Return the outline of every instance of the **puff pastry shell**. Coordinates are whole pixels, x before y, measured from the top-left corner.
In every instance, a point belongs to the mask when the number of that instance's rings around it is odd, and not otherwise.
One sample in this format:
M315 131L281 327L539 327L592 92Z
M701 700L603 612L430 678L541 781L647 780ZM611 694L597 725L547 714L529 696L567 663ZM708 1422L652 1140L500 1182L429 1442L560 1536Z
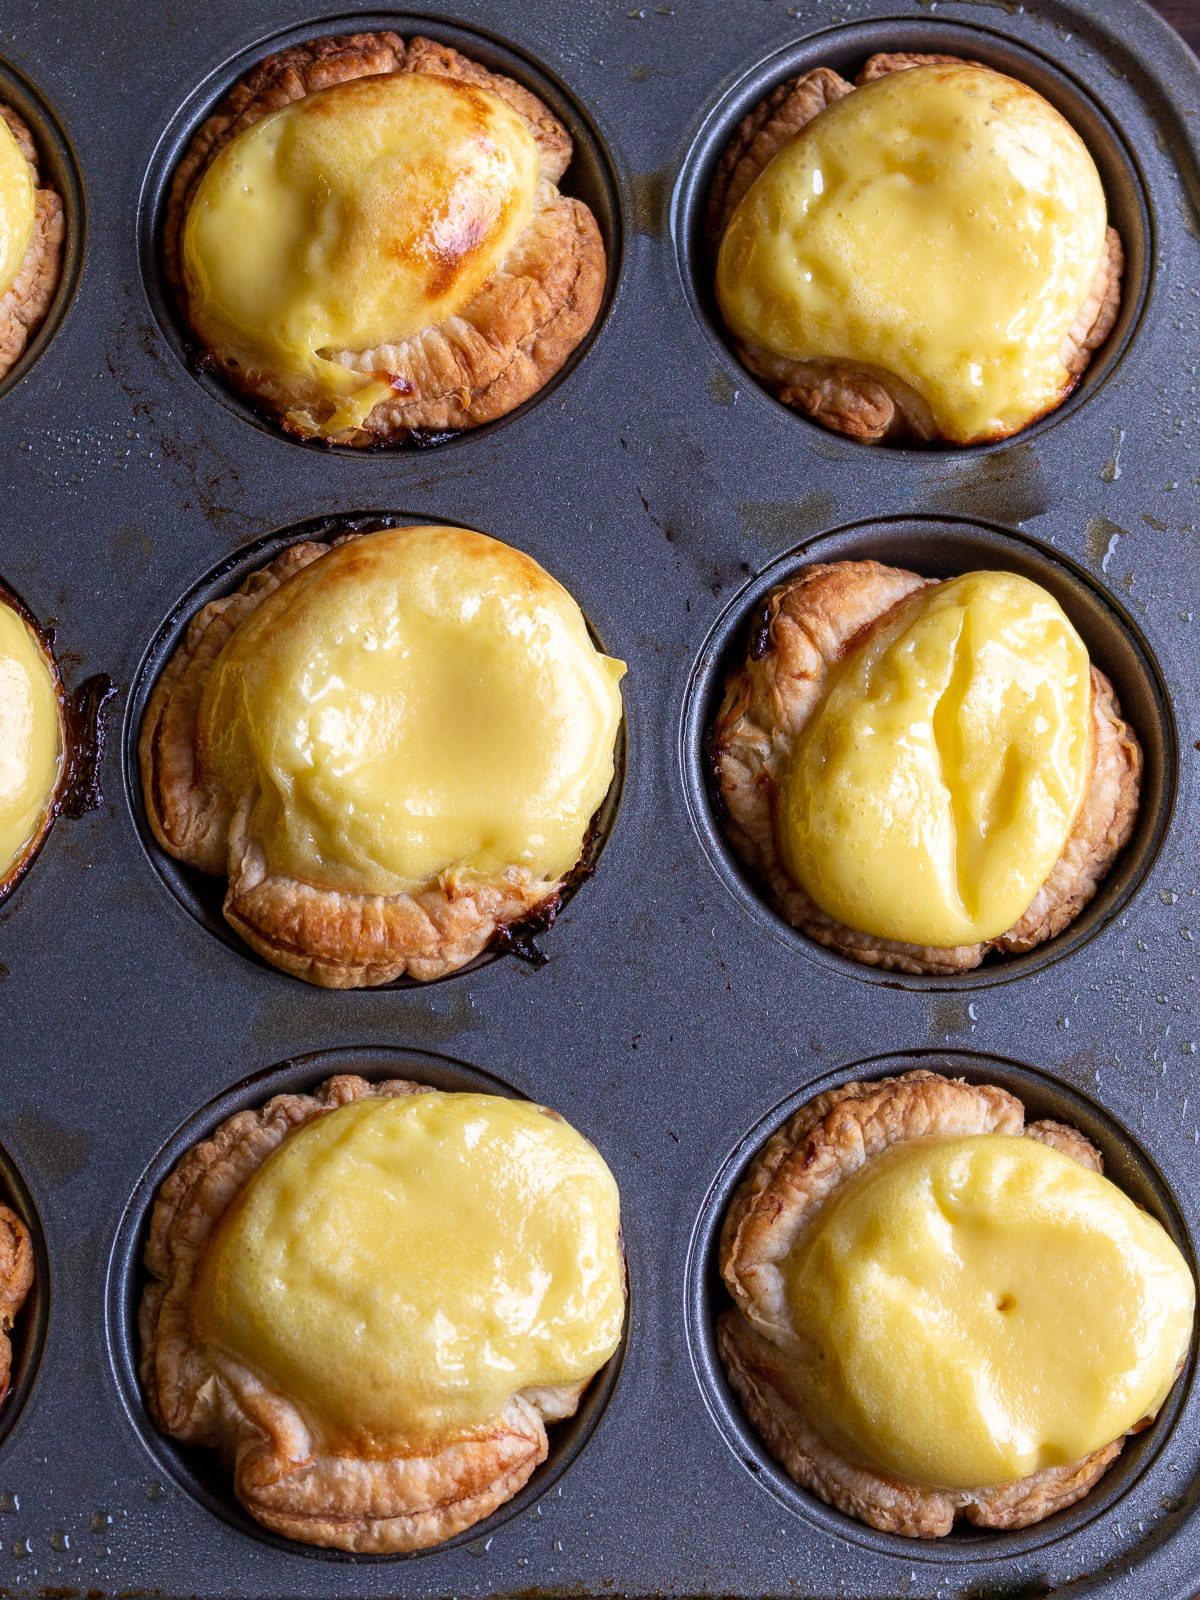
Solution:
M311 883L271 869L249 825L255 794L232 795L200 769L197 758L197 721L207 676L232 632L287 579L354 535L329 542L303 542L289 547L267 567L249 576L234 595L208 603L197 615L156 684L143 721L139 751L147 817L156 839L174 857L207 873L229 877L223 909L226 920L253 950L276 967L325 988L376 986L407 974L421 981L433 980L470 962L513 925L534 917L552 923L565 880L547 883L522 867L511 867L501 876L467 884L434 880L417 891L388 894L354 893Z

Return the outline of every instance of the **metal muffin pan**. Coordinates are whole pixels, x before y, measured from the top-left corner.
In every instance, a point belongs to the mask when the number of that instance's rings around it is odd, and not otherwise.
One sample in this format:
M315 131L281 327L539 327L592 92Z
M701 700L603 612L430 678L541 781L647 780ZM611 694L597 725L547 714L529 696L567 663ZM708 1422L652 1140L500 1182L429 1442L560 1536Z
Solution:
M783 942L851 976L895 987L954 990L981 987L1029 975L1082 946L1120 915L1150 871L1170 825L1178 764L1178 739L1166 686L1132 617L1079 567L1028 539L985 524L926 517L883 520L828 532L766 567L735 599L713 630L699 660L684 707L684 758L694 821L712 863L737 897L761 914ZM727 672L744 659L750 634L767 595L807 565L822 562L871 559L939 579L985 569L1012 570L1038 583L1056 597L1086 643L1090 658L1112 681L1124 714L1142 743L1144 762L1139 812L1134 834L1088 906L1059 936L1021 956L990 955L979 968L953 975L912 975L870 967L824 948L778 916L725 837L705 739L721 703Z
M1080 1507L1029 1533L910 1544L849 1524L783 1478L729 1405L708 1342L711 1241L726 1190L776 1119L822 1084L906 1054L1016 1085L1099 1135L1128 1189L1174 1224L1193 1254L1200 1182L1197 617L1196 351L1200 317L1199 66L1141 0L1041 0L1037 7L889 0L747 0L568 6L564 0L476 0L468 16L323 11L310 0L262 0L235 13L59 3L14 15L0 49L82 173L72 237L88 243L70 310L0 401L8 489L0 573L56 633L67 683L104 669L120 684L99 812L51 832L36 863L0 910L0 1010L4 1023L0 1185L45 1239L40 1285L18 1324L16 1382L0 1423L0 1586L15 1595L330 1596L776 1595L804 1599L1095 1594L1189 1600L1199 1589L1200 1403L1189 1373L1167 1412ZM392 1052L441 1057L561 1111L602 1150L622 1189L631 1295L626 1349L528 1491L469 1536L413 1559L316 1559L245 1524L218 1469L155 1435L135 1384L130 1326L140 1233L153 1187L181 1147L234 1107L327 1075L331 1059L377 1067ZM505 957L433 985L335 994L297 983L232 948L200 901L186 915L144 845L129 762L142 699L188 597L235 579L305 524L377 513L475 526L532 554L573 592L607 650L627 661L625 785L601 861L542 939L543 968ZM236 73L284 39L382 25L451 39L549 97L579 141L573 178L607 230L611 276L604 325L557 382L509 420L416 452L298 448L189 366L152 254L163 182L183 139ZM866 551L934 572L993 558L1031 571L1060 595L1116 685L1150 758L1140 834L1084 920L1039 955L936 986L876 981L810 947L771 918L714 835L699 748L706 700L759 592L812 555ZM716 333L692 246L705 177L726 131L762 89L818 59L853 67L876 47L914 43L1024 64L1093 144L1132 261L1124 323L1065 408L1008 444L963 451L869 450L816 428L765 397Z

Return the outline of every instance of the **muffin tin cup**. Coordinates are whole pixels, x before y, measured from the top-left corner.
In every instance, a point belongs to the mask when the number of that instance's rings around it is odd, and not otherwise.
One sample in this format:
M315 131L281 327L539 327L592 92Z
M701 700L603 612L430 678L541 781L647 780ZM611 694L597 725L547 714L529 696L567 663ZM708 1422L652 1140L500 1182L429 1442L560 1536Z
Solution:
M731 1152L705 1198L691 1240L687 1263L685 1299L692 1363L708 1412L727 1445L755 1480L793 1513L825 1532L880 1553L954 1567L1031 1555L1045 1546L1077 1538L1099 1519L1118 1516L1134 1496L1140 1504L1128 1515L1145 1515L1145 1507L1186 1498L1186 1491L1163 1457L1185 1410L1194 1414L1195 1339L1179 1378L1152 1425L1128 1440L1120 1456L1091 1492L1074 1505L1027 1529L997 1532L959 1522L944 1539L924 1541L879 1532L838 1511L795 1482L766 1449L729 1386L716 1346L715 1323L722 1311L733 1304L719 1271L719 1241L725 1213L750 1164L769 1137L814 1096L848 1082L867 1082L920 1069L1006 1089L1024 1103L1027 1123L1048 1118L1079 1129L1103 1154L1105 1175L1163 1225L1196 1275L1195 1248L1186 1221L1147 1153L1095 1100L1026 1065L970 1052L929 1051L882 1057L838 1068L790 1095L744 1135Z
M157 1191L184 1154L237 1112L260 1107L278 1094L311 1092L333 1075L354 1074L372 1081L402 1079L449 1092L483 1093L525 1099L505 1082L469 1064L426 1052L380 1045L362 1047L348 1046L310 1053L255 1073L205 1105L180 1126L143 1173L122 1215L108 1264L105 1297L107 1346L114 1380L127 1419L158 1468L203 1508L244 1534L288 1555L352 1564L385 1565L487 1540L505 1523L531 1509L566 1473L596 1429L618 1382L629 1331L629 1306L620 1347L589 1383L575 1416L548 1426L549 1454L518 1493L487 1517L433 1549L397 1554L361 1555L304 1544L277 1535L250 1517L233 1494L232 1479L213 1450L182 1444L161 1431L148 1414L138 1374L140 1355L138 1312L147 1277L142 1260ZM0 1151L0 1177L8 1176Z
M314 519L255 541L221 563L190 588L160 626L137 671L126 702L122 743L126 798L146 857L173 898L194 920L233 951L265 970L278 972L231 928L222 913L227 878L210 875L171 856L154 837L146 812L139 757L141 728L153 689L197 613L210 601L233 594L249 576L265 567L293 544L428 522L462 527L443 518L423 518L400 512L363 512ZM592 818L579 862L567 876L550 926L596 870L619 811L626 761L626 724L623 716L614 749L614 775L603 803ZM422 989L469 975L509 954L538 966L549 958L536 940L550 929L536 913L532 918L509 926L505 940L497 940L465 966L424 983L405 975L386 984L369 986L375 990ZM603 652L604 646L590 622L586 623L595 646Z
M615 299L623 261L624 241L619 185L606 143L588 112L550 68L515 49L499 35L468 28L433 14L386 12L335 12L261 38L210 72L189 95L162 134L144 178L138 209L138 247L145 293L160 330L175 355L208 394L263 431L310 450L360 458L393 450L440 448L472 439L483 441L549 398L586 356L603 331ZM537 393L505 415L473 429L428 434L404 444L367 447L342 446L291 435L205 367L162 267L162 236L173 174L194 136L232 87L264 58L286 48L323 36L391 30L406 41L420 35L450 46L494 72L511 77L542 100L570 133L574 149L571 163L559 184L560 192L583 201L592 211L604 240L607 268L603 297L593 325L552 378Z
M32 1194L10 1153L0 1145L0 1201L9 1206L26 1226L32 1242L34 1263L34 1282L9 1335L11 1346L11 1365L8 1391L0 1408L0 1447L21 1422L22 1413L33 1392L42 1362L50 1319L51 1299L51 1269L42 1223Z
M38 152L41 184L53 186L62 200L65 228L58 283L45 317L31 336L17 361L0 380L0 401L23 381L47 349L70 308L78 286L83 264L87 229L83 179L70 137L40 91L9 62L0 59L0 101L12 107L28 126Z
M1080 952L1123 914L1150 872L1168 832L1175 802L1179 741L1166 685L1148 644L1133 618L1078 565L1030 538L979 521L896 517L824 532L767 566L737 595L706 639L689 683L683 713L681 761L692 820L711 864L742 906L759 918L791 949L851 977L902 989L953 990L987 987L1036 974L1055 961ZM975 969L952 975L914 975L872 967L825 948L789 923L770 905L767 891L740 859L725 834L706 742L722 700L727 673L744 660L752 621L769 592L815 563L873 560L939 580L990 568L1012 571L1041 585L1058 601L1086 644L1091 661L1111 679L1125 718L1139 737L1144 757L1139 812L1132 837L1089 902L1062 933L1022 955L991 954Z
M1137 333L1149 299L1155 266L1155 225L1146 187L1137 158L1099 99L1049 55L1018 42L991 26L944 20L891 18L858 22L816 31L802 40L777 49L742 73L705 115L683 165L672 199L672 227L681 282L691 310L732 378L805 428L825 428L777 400L740 362L717 304L713 284L714 260L704 232L705 211L714 170L742 119L779 85L821 66L831 67L851 83L868 57L883 51L959 55L1027 83L1059 110L1081 136L1096 164L1109 202L1109 221L1121 236L1125 257L1121 303L1115 326L1063 403L1009 439L964 447L936 444L915 447L924 453L936 448L979 455L1002 450L1016 439L1027 440L1073 415L1118 370ZM887 456L914 448L903 445L863 445L833 434L852 450Z
M251 12L57 3L28 8L9 54L77 140L87 181L88 256L70 316L0 401L7 489L0 570L58 636L64 679L107 669L125 698L102 775L105 806L51 837L0 915L3 1152L29 1183L52 1255L18 1327L18 1362L0 1444L0 1588L16 1594L126 1594L307 1600L678 1594L840 1600L1009 1600L1053 1593L1191 1600L1200 1586L1200 1418L1191 1368L1163 1416L1084 1502L1041 1530L922 1543L878 1537L797 1490L759 1447L712 1362L712 1238L729 1188L776 1119L831 1081L921 1060L996 1080L1099 1137L1116 1178L1192 1240L1200 1210L1200 740L1197 395L1200 65L1139 0L1039 0L1037 7L936 0L752 0L575 7L562 0L474 0L468 13L323 12L309 0L260 0ZM342 1068L518 1090L558 1110L597 1144L620 1184L633 1292L621 1363L592 1384L580 1421L551 1429L551 1462L498 1516L408 1562L328 1557L273 1538L244 1517L214 1456L180 1450L149 1422L135 1372L140 1250L153 1191L180 1151L235 1108ZM403 520L476 527L532 555L576 597L605 647L622 660L627 750L603 828L604 860L541 941L546 966L493 958L438 984L337 993L291 979L248 954L219 916L224 882L192 879L150 841L142 814L135 742L151 684L191 614L294 538L340 529L379 508ZM381 27L448 40L543 95L577 138L572 187L596 210L610 252L607 311L559 380L509 418L427 450L300 448L194 368L156 262L164 185L194 127L243 70L292 39ZM952 980L879 975L820 950L773 915L724 843L707 790L702 743L725 667L758 597L802 562L864 554L934 573L1014 566L1056 593L1116 688L1148 756L1139 830L1090 908L1052 944ZM1010 442L964 450L865 448L813 425L767 397L729 351L713 313L695 237L709 172L731 127L768 86L819 60L854 69L875 48L925 46L1008 65L1051 95L1094 148L1130 255L1123 322L1066 405Z

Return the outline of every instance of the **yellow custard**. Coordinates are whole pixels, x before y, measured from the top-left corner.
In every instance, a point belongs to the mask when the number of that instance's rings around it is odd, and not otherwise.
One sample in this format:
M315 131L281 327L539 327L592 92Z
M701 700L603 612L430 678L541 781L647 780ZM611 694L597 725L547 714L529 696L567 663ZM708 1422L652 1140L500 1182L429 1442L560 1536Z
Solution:
M1195 1295L1188 1267L1163 1228L1106 1179L1036 1141L1001 1134L897 1144L847 1181L782 1266L792 1317L804 1348L795 1371L795 1393L817 1431L853 1460L923 1487L967 1489L1008 1483L1040 1469L1081 1460L1158 1411L1189 1348Z
M1022 917L1062 851L1090 782L1094 742L1090 667L1086 647L1055 600L1039 586L1012 573L979 571L917 593L834 670L825 698L798 741L779 796L777 827L787 869L823 910L860 932L936 948L970 944L1000 935Z
M1088 296L1100 262L1107 221L1106 201L1095 164L1076 131L1040 95L1000 73L965 64L917 67L883 77L826 108L762 171L731 219L720 249L716 293L728 324L738 338L791 358L842 358L896 375L925 399L942 436L959 444L1006 435L1056 405L1071 383L1059 349Z
M0 294L6 292L12 284L28 251L31 240L35 215L36 195L33 173L8 124L0 117Z
M322 90L267 116L233 138L207 169L187 214L181 248L192 328L216 356L248 371L276 373L304 382L315 416L301 406L288 420L301 432L335 438L360 425L374 406L392 392L388 380L339 365L336 356L402 342L456 314L491 277L530 218L539 172L538 149L524 121L491 91L432 75L402 73L362 78Z
M497 1416L511 1395L527 1386L578 1383L591 1377L617 1349L625 1313L616 1183L598 1152L568 1124L531 1104L486 1094L433 1092L401 1099L364 1099L333 1110L290 1136L263 1164L227 1212L207 1246L191 1304L197 1338L238 1356L305 1409L327 1438L417 1441L482 1426Z
M536 880L557 881L578 861L588 824L608 791L622 710L618 684L625 667L596 651L576 601L532 559L504 544L468 530L418 527L372 533L334 550L285 583L229 638L208 679L197 722L200 765L235 794L257 793L252 829L273 868L314 883L351 892L391 894L441 879L464 882L522 867Z
M54 798L64 758L62 716L55 678L38 639L22 617L0 598L0 887L4 884L37 833Z

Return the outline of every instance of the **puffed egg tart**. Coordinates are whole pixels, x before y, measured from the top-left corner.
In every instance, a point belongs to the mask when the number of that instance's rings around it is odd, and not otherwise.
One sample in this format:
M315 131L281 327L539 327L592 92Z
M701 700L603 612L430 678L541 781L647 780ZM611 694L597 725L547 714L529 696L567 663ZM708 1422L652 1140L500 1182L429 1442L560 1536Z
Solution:
M1189 1354L1195 1301L1192 1273L1165 1229L1104 1176L1101 1155L1079 1131L1051 1120L1025 1124L1023 1103L1004 1090L919 1071L824 1092L804 1106L760 1150L728 1210L720 1242L720 1271L735 1305L718 1319L717 1344L730 1383L761 1440L794 1480L846 1514L885 1532L926 1539L947 1535L958 1517L990 1530L1028 1527L1083 1498L1120 1454L1126 1437L1149 1424L1163 1405Z
M826 67L781 84L744 119L718 165L710 192L707 221L720 309L742 362L782 401L833 430L862 441L922 441L961 446L1009 437L1062 403L1116 323L1124 258L1095 163L1073 126L1033 88L981 64L940 55L884 54L871 57L852 85Z
M531 558L501 542L462 528L417 525L292 545L232 594L201 609L156 684L142 724L140 755L147 820L161 846L180 861L229 880L223 915L246 942L274 966L325 987L383 984L405 974L422 981L455 971L525 919L551 922L564 887L584 855L593 821L613 782L624 666L598 652L574 598Z
M619 1347L624 1322L625 1282L617 1186L597 1150L562 1118L538 1105L490 1094L441 1092L408 1082L337 1076L309 1094L285 1094L230 1119L180 1160L156 1199L145 1254L148 1279L140 1308L141 1374L151 1415L174 1438L220 1451L242 1505L264 1526L293 1540L358 1552L405 1552L439 1543L480 1521L517 1493L548 1453L546 1425L574 1415L586 1387Z
M1106 676L1090 662L1086 646L1055 599L1039 585L1014 572L982 571L939 582L869 560L810 565L770 592L754 615L744 655L728 674L723 701L707 738L711 768L724 830L738 855L783 917L818 943L867 965L911 973L949 974L975 968L990 953L1023 953L1061 932L1088 903L1134 829L1139 801L1143 753Z
M13 1210L6 1205L0 1203L0 1403L7 1397L10 1384L12 1353L10 1334L33 1285L35 1272L32 1240L26 1226Z
M40 181L38 155L30 130L21 117L8 106L0 105L0 378L11 369L46 316L59 281L65 226L62 202L56 190Z
M52 824L67 768L67 744L62 689L56 665L46 643L22 609L0 583L0 900L13 887L33 858Z
M466 429L503 416L544 387L587 334L600 308L606 270L604 243L589 207L556 189L572 158L572 138L544 104L515 81L489 71L446 45L383 31L317 39L270 56L239 82L194 137L173 178L165 220L164 267L202 361L292 434L356 447L396 443L415 435Z

